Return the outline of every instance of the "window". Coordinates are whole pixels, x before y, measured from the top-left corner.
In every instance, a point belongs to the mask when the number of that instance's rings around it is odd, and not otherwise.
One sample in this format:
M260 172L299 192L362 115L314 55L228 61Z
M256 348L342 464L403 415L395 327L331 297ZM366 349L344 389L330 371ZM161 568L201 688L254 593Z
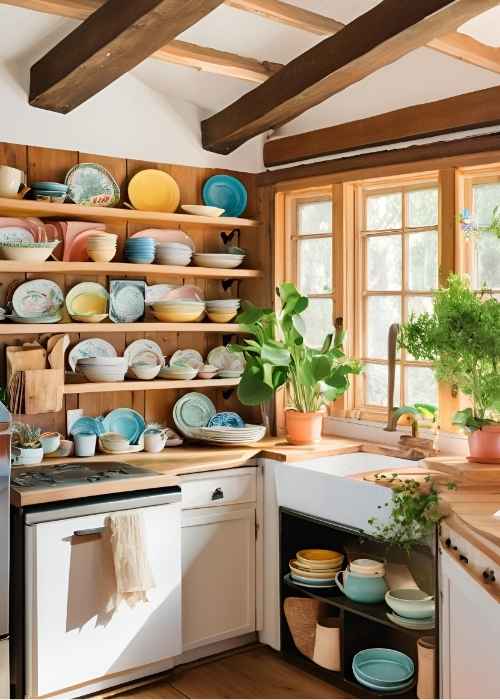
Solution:
M500 239L492 232L482 230L479 235L464 244L465 251L464 268L471 275L472 284L476 290L485 286L500 298ZM464 184L464 205L472 214L472 218L479 227L484 228L491 223L494 207L500 205L500 167L492 171L470 174L465 177Z
M365 365L365 372L357 379L356 408L372 410L386 410L388 398L387 393L388 374L387 351L388 333L391 323L405 323L412 314L419 314L432 308L432 292L438 285L438 245L439 191L436 181L393 187L359 186L356 209L357 231L356 277L358 281L358 301L355 306L357 317L357 354ZM437 404L438 388L431 367L421 362L417 362L401 350L397 360L395 399L396 405L411 404L418 402Z
M294 281L301 292L310 298L310 305L303 315L306 325L306 342L312 346L321 346L325 335L332 331L335 311L334 294L334 259L333 202L331 188L300 194L289 195L287 199L288 229L286 257L286 278Z

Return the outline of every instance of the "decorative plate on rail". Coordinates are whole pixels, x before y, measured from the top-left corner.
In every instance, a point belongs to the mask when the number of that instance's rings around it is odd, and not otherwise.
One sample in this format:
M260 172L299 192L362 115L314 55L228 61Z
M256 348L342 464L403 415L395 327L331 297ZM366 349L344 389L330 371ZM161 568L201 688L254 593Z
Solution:
M232 176L226 175L215 175L205 181L202 192L203 201L207 205L224 209L223 217L239 217L245 210L247 206L248 196L246 188L241 181Z
M132 323L139 320L144 316L145 308L145 289L146 285L144 281L136 280L111 280L110 285L110 319L115 323Z
M133 176L128 185L128 192L131 203L135 209L146 211L154 211L170 213L175 212L180 202L180 191L178 185L172 176L162 170L152 169L145 169Z
M86 206L103 206L112 207L117 205L120 200L120 189L114 177L101 165L94 163L81 163L71 168L66 175L64 184L68 185L68 195L75 204Z

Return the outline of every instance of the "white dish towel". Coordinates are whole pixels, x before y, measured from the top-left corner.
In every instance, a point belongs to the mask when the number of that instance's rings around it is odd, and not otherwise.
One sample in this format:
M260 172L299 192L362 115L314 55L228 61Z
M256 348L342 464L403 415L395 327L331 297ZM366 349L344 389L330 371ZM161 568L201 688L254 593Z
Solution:
M147 592L156 587L152 571L147 555L143 516L138 510L129 510L110 515L107 520L113 557L116 585L116 590L108 604L108 612L112 612L118 608L123 599L130 607L134 607L138 602L148 602Z

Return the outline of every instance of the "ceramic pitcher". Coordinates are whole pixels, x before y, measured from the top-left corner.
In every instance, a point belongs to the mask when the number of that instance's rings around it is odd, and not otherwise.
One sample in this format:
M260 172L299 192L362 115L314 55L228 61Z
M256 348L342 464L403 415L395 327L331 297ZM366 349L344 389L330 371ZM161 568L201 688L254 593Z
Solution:
M356 602L365 603L379 603L383 601L387 587L384 577L377 575L373 576L355 575L347 569L345 571L337 573L335 580L339 588L347 597Z

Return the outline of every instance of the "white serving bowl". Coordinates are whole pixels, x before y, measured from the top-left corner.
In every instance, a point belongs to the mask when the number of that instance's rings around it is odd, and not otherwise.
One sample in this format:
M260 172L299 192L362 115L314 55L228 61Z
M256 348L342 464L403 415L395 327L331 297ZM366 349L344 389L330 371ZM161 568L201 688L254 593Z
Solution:
M423 619L431 617L435 611L435 603L434 598L418 588L411 588L407 589L395 589L387 591L385 598L386 603L395 613L403 617L414 619Z
M225 211L224 209L216 207L203 205L189 204L181 205L181 209L186 213L198 216L216 217L220 217Z
M152 380L156 378L160 372L161 366L160 364L156 365L152 365L143 363L139 363L130 366L129 370L131 374L135 377L140 380Z
M193 257L193 261L196 266L203 267L226 269L233 269L239 267L242 263L244 259L245 255L221 254L195 253Z
M126 358L122 357L86 357L78 359L77 366L90 366L94 367L99 366L105 366L118 368L127 367L127 362Z
M107 367L100 367L84 366L80 368L82 373L89 382L119 382L124 381L125 377L126 369L119 369Z
M43 262L47 260L55 248L59 245L59 241L51 241L42 243L5 245L0 246L0 254L3 259L22 262Z

